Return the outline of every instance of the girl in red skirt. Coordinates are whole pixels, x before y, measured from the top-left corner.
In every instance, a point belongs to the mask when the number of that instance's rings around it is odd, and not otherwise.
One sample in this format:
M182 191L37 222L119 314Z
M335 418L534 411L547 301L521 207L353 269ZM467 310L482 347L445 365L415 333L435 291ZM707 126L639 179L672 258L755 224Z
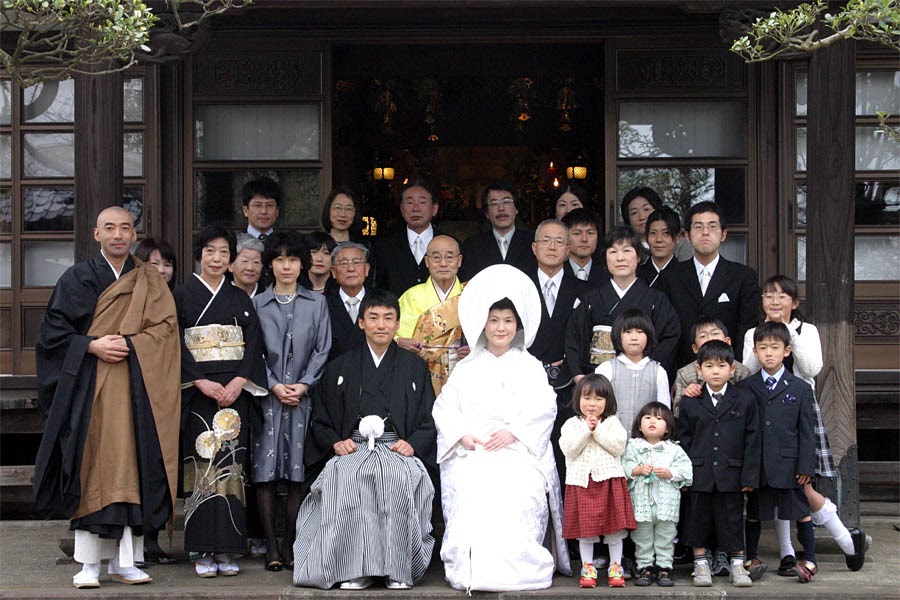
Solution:
M594 564L594 545L602 534L609 548L610 564L608 571L609 587L625 587L622 565L623 539L637 527L621 461L626 445L628 434L616 416L616 400L610 381L602 375L588 374L579 381L573 393L573 408L576 415L565 422L560 433L560 447L566 458L566 489L564 505L563 538L578 539L583 567L581 571L580 587L596 587L597 574Z

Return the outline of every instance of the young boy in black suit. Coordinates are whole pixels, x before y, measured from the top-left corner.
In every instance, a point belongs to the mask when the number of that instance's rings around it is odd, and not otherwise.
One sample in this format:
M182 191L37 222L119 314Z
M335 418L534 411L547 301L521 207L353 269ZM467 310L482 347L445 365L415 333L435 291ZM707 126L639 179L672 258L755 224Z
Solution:
M729 577L735 587L750 587L752 582L744 566L743 522L744 494L758 487L761 448L755 397L746 390L727 384L734 371L734 352L730 345L720 340L710 340L699 349L697 367L704 383L702 396L683 398L677 423L677 439L692 461L694 476L684 528L686 545L693 547L694 565L694 587L712 586L711 569L705 551L716 539L720 550L728 552L731 562Z
M761 576L766 567L758 558L758 547L761 530L761 520L772 520L776 517L797 522L798 538L804 550L804 558L796 563L795 572L802 583L809 582L817 572L815 561L815 539L809 504L802 487L812 479L816 465L816 419L811 386L787 370L783 362L791 354L790 332L784 323L767 321L757 326L753 336L754 346L753 350L762 367L759 372L742 381L739 386L752 392L756 398L762 442L762 454L759 490L749 495L747 510L746 535L748 566L753 579Z

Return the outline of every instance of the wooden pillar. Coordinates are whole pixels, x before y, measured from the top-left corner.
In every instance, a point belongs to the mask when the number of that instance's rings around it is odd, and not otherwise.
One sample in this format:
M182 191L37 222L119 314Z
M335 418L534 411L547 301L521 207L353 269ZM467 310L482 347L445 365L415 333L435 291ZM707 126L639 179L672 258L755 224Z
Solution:
M76 195L75 228L75 261L82 261L98 252L97 245L92 236L98 212L109 206L121 204L123 192L123 79L120 72L106 75L75 75L75 187Z
M818 378L817 394L836 463L840 474L834 490L829 490L831 498L840 504L841 515L847 525L859 524L859 471L857 445L853 350L854 346L854 243L855 97L855 45L853 41L844 41L813 53L809 64L807 173L808 177L807 232L807 299L811 320L818 328L822 338L824 366Z

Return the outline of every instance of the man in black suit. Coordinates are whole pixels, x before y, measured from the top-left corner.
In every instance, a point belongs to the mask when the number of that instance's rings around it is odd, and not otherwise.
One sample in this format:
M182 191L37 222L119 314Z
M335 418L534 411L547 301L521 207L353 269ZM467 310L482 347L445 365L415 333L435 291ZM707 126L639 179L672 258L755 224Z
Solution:
M243 215L248 221L246 232L253 237L264 241L267 237L273 233L273 227L278 218L281 198L281 190L278 184L268 177L262 177L247 182L241 189Z
M734 340L743 340L746 331L759 323L760 289L756 272L749 267L727 260L718 253L727 236L726 222L721 207L715 203L706 201L693 205L685 219L685 231L694 250L694 259L672 265L660 276L657 286L669 299L676 311L681 324L678 364L687 364L693 360L691 330L699 315L719 319ZM736 360L742 360L742 344L735 344Z
M468 280L486 267L496 264L508 264L517 268L530 275L537 267L532 248L532 232L516 227L517 205L517 195L511 184L504 182L495 182L488 185L483 192L482 201L486 216L491 226L491 230L471 236L463 245L462 252L466 258L463 268L463 279Z
M579 279L586 281L593 287L597 287L610 277L605 267L605 259L602 254L598 255L597 250L599 240L600 222L599 216L594 212L584 208L576 208L565 215L561 221L568 227L569 235L569 257L565 264L565 270Z
M332 341L329 360L364 344L365 335L358 325L357 318L360 305L367 291L364 285L369 272L368 251L364 245L353 242L343 242L335 247L331 255L332 266L331 272L339 287L326 295L331 321Z
M434 236L442 233L432 228L432 220L437 214L439 207L434 189L430 183L422 179L412 179L401 188L400 211L406 225L402 230L387 236L379 241L376 248L376 282L379 289L389 290L399 297L412 286L425 282L429 275L424 259L428 245Z
M574 308L580 302L579 297L591 287L563 269L568 253L568 233L564 224L555 220L546 220L538 226L532 248L537 265L536 269L529 274L538 290L542 306L540 326L528 351L542 362L547 370L549 383L557 389L557 414L551 439L553 443L557 466L563 481L565 473L565 458L558 446L559 431L563 423L574 414L571 405L571 373L564 359L565 351L565 337L562 333Z
M679 260L676 254L676 247L679 241L683 239L681 235L682 228L678 214L667 206L663 206L648 217L646 224L646 233L645 237L649 251L649 258L638 267L638 276L646 282L648 286L655 287L663 271L677 264Z

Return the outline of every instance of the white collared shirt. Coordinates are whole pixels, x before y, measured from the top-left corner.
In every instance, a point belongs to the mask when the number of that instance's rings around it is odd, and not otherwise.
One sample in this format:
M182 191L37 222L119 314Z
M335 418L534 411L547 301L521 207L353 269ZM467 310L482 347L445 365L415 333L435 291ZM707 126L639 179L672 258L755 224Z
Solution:
M492 232L499 249L501 250L501 255L503 254L502 247L502 240L506 240L506 249L507 254L511 245L512 238L515 232L515 226L514 226L504 235L499 234L496 229L492 229Z
M624 297L637 280L636 277L626 288L622 289L616 284L615 280L611 278L610 281L612 287L619 297L620 299Z
M698 281L703 280L701 275L704 268L709 272L711 280L716 268L719 261L720 256L718 253L715 258L707 265L704 265L697 260L696 255L692 259L694 263L697 275Z
M248 224L247 229L247 233L257 239L258 239L261 234L265 234L267 237L273 234L274 230L273 228L270 228L266 231L261 231L252 226Z
M774 374L770 375L764 368L760 369L760 375L764 383L770 377L774 377L776 381L774 386L777 386L784 374L785 370L784 364L782 364L779 370Z
M110 267L114 274L116 281L120 278L123 268L124 270L125 261L123 261L121 268L117 270L105 255L101 249L100 253ZM126 259L127 262L127 256Z
M723 399L728 387L727 381L723 386L718 392L714 392L709 386L708 384L705 384L706 390L709 395L714 407L719 403L713 395L715 393L721 394Z
M347 306L347 301L352 297L343 290L344 289L339 287L338 290L339 296L346 310ZM357 311L361 307L361 303L365 296L365 287L362 287L359 292L355 297L359 300L359 304L357 306ZM348 315L350 314L348 310Z
M415 253L415 241L418 236L421 240L422 243L423 257L427 250L428 245L434 236L434 231L430 223L427 228L420 233L417 233L408 227L406 229L408 242L411 252Z
M553 280L556 292L558 297L564 273L564 269L560 269L554 276L548 276L542 269L538 268L538 279L542 292L542 294L548 280Z
M579 269L583 269L586 274L586 278L589 278L593 262L593 260L591 257L588 261L584 266L579 265L570 257L568 261L576 277Z

